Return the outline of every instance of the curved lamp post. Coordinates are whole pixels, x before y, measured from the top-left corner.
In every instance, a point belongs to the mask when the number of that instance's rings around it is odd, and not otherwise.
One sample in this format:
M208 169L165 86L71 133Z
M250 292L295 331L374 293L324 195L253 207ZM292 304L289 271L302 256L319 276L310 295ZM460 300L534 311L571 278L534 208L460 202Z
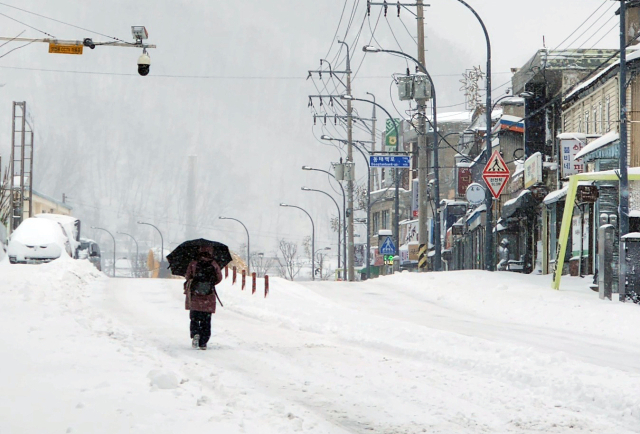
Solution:
M158 227L150 223L142 222L138 221L137 224L146 225L148 225L154 227L158 232L161 238L161 246L160 259L159 261L160 265L160 269L158 275L160 277L164 277L164 271L162 267L162 266L164 262L164 250L163 237L161 232Z
M139 259L139 252L138 243L133 236L127 233L119 232L115 232L118 234L120 234L128 236L133 240L136 246L136 255L135 259L136 269ZM138 277L137 274L137 270L136 272L136 276L134 277Z
M315 171L325 173L333 178L337 182L341 189L343 198L343 208L344 212L343 219L343 275L345 278L347 275L347 245L346 216L346 196L344 190L341 183L337 181L334 175L328 171L320 169L312 168L308 166L302 166L302 170Z
M244 228L246 232L247 236L247 274L251 275L250 270L250 239L249 232L247 228L240 220L233 218L220 216L219 219L223 219L232 220L237 222L241 224Z
M396 249L399 249L400 245L399 232L399 190L400 178L396 167L394 171L395 175L395 221L394 226ZM399 151L399 136L398 125L396 121L384 107L374 101L372 101L365 99L356 98L351 95L341 95L341 99L351 101L357 101L366 102L382 109L387 115L393 124L397 139L396 142L396 151Z
M371 205L370 201L371 183L371 170L369 160L362 149L354 143L367 143L364 141L353 141L352 145L358 150L365 160L368 169L367 171L368 175L367 180L368 184L367 193L367 250L366 254L367 276L368 280L370 277L370 239L371 235L370 228L370 217ZM333 138L327 135L322 135L321 140L338 141L344 143L348 142L346 140Z
M415 58L401 51L382 49L368 45L363 47L363 52L383 52L400 55L409 59L416 63L421 70L427 77L431 84L433 116L432 126L433 132L433 163L435 183L434 184L434 197L435 203L439 205L440 199L439 176L438 149L437 105L437 96L434 82L431 77L425 66ZM437 272L442 270L442 263L441 256L442 250L438 207L437 205L435 213L434 233L435 249L434 268ZM426 238L426 224L424 212L420 212L419 215L419 228L421 243L427 243ZM421 186L419 190L420 200L420 204L425 203L424 198L426 192L422 186L426 181L426 173L421 176L419 171L419 179L422 179ZM490 131L490 127L491 123L489 122L487 130ZM489 199L491 192L487 191ZM489 120L491 116L489 113Z
M280 203L281 208L282 207L290 207L299 209L303 211L310 219L312 226L312 247L311 251L315 253L315 226L312 218L308 212L302 208L298 206L285 204L284 203ZM315 280L315 254L316 253L312 254L312 280Z
M112 237L114 246L113 257L113 276L111 277L115 277L115 273L116 255L116 243L115 238L111 232L106 229L98 227L92 226L91 227L92 229L101 230L106 232Z
M340 265L341 260L340 251L340 238L341 240L340 233L341 222L340 213L340 209L337 202L335 200L331 195L321 190L306 188L308 187L301 187L301 190L306 191L318 192L323 194L327 196L333 201L336 206L338 213L339 224L337 234L338 232L338 241L337 245L338 251L338 268Z

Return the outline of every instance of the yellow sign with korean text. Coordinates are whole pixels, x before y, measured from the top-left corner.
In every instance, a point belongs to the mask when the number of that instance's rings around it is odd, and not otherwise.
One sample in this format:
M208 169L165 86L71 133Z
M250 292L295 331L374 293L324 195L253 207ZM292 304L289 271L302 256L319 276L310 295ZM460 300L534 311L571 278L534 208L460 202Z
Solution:
M83 45L71 45L63 44L49 43L49 53L60 54L64 54L83 55Z

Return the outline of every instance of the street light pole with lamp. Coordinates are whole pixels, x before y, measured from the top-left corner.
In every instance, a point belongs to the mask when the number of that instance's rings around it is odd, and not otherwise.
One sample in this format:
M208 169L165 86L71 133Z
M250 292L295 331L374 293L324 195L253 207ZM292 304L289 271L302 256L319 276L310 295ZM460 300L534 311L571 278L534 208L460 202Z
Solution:
M282 207L290 207L299 209L303 211L310 219L312 226L312 240L311 252L315 252L315 226L312 218L308 212L302 208L298 206L285 204L284 203L280 203L281 208ZM312 256L312 270L311 274L312 276L312 280L315 280L315 253L313 253Z
M400 245L399 222L399 190L400 178L398 174L398 170L397 167L394 171L395 177L395 204L394 202L395 213L394 226L396 249L399 249ZM398 125L396 121L384 107L374 101L364 99L356 98L351 95L342 95L340 99L356 101L366 102L382 109L386 114L393 124L397 140L396 141L396 152L399 152L399 138L400 140Z
M370 228L370 217L371 205L370 201L371 185L371 170L369 160L364 153L364 151L354 144L359 141L355 141L351 144L358 150L365 160L367 167L367 174L368 172L367 181L368 185L367 192L367 247L366 258L367 274L367 278L370 278L370 239L371 235ZM333 138L327 135L322 135L321 138L323 140L346 142L345 140Z
M250 239L249 232L247 228L240 220L233 218L219 216L219 219L233 220L241 224L244 228L246 232L247 236L247 274L251 275L250 274L250 263L251 259L250 252Z
M383 52L400 55L409 59L416 63L420 69L427 77L431 84L431 88L433 112L431 125L433 130L433 163L435 183L434 184L434 200L436 204L434 219L434 234L435 248L434 267L435 271L441 271L442 267L441 256L442 249L439 219L439 206L440 198L439 175L438 150L437 103L437 96L434 83L424 64L412 56L400 51L382 49L368 45L363 47L363 51L369 53ZM418 136L419 144L418 148L419 208L419 243L422 245L427 245L428 241L426 225L426 217L428 200L426 192L427 188L427 150L424 141L426 137L426 128L422 131L418 131ZM421 114L424 116L424 104L419 102ZM423 120L421 115L421 125L424 125Z
M346 196L342 185L336 178L333 174L328 171L320 169L312 168L309 166L302 166L302 170L312 171L316 171L324 173L334 178L340 187L342 192L343 200L343 208L344 212L343 219L343 275L346 277L347 267L347 244L346 213Z
M139 250L138 243L133 236L127 233L119 232L115 232L118 234L120 234L128 236L133 240L136 246L136 254L135 261L136 273L136 277L138 277L137 274L137 267L139 259Z
M111 277L115 277L116 263L116 242L115 238L111 232L106 229L98 227L92 226L91 227L92 229L105 231L106 232L112 237L114 246L113 251L113 276Z
M341 222L340 213L340 209L337 202L335 200L331 195L321 190L306 188L308 187L301 187L301 190L306 191L318 192L323 194L327 196L333 201L336 206L338 213L338 241L337 245L338 253L338 269L340 266L341 259L340 252L340 238L341 240L340 234Z
M142 222L138 221L137 224L146 225L154 227L158 232L161 238L161 249L159 257L159 267L158 277L163 278L161 277L165 277L165 270L163 269L164 259L164 246L163 237L161 232L158 227L150 223Z

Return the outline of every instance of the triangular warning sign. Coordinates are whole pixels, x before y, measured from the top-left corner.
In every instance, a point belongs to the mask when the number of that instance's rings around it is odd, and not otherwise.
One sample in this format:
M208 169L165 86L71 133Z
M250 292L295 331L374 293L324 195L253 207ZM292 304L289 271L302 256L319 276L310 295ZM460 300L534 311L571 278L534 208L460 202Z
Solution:
M483 174L483 178L486 184L493 196L497 199L501 194L507 183L509 179L509 174Z
M483 175L505 175L509 176L510 172L504 160L497 150L493 152L493 153L483 171Z

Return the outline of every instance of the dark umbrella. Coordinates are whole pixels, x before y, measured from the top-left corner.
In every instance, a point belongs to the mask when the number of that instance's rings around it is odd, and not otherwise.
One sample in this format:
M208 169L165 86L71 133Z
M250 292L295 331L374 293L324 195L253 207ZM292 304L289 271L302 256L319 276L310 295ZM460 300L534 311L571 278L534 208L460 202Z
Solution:
M211 247L213 254L213 258L221 268L225 267L232 259L228 246L219 242L207 240L201 238L199 239L185 241L177 247L166 257L169 263L173 275L184 276L188 266L191 261L196 260L200 257L200 247Z

